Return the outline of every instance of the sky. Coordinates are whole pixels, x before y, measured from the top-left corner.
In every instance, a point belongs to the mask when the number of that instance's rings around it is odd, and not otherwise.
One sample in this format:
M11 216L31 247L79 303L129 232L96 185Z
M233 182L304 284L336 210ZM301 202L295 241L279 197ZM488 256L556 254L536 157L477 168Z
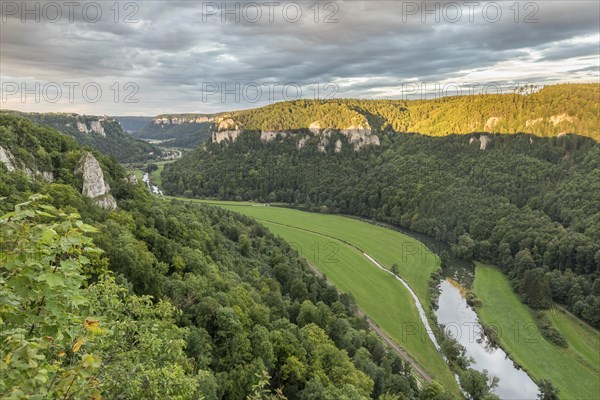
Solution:
M208 113L256 107L283 100L343 97L409 99L480 93L506 93L530 83L537 87L560 82L600 82L600 1L357 1L261 1L16 1L0 0L0 108L40 112L70 112L99 115L156 115L164 113Z

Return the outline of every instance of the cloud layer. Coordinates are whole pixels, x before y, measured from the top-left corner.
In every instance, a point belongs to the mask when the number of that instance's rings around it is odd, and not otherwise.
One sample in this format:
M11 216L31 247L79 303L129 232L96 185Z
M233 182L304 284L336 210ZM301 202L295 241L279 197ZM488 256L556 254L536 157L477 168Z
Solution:
M287 98L342 97L398 98L407 96L406 88L418 82L428 88L453 82L460 85L483 88L485 84L497 83L506 88L527 82L542 85L555 82L599 81L600 5L593 1L484 2L322 1L271 2L267 1L188 1L174 2L145 0L136 2L82 1L76 4L59 1L28 2L26 10L21 2L2 1L0 21L0 76L2 80L1 108L14 108L26 111L70 111L94 114L152 115L167 112L211 112L252 107Z

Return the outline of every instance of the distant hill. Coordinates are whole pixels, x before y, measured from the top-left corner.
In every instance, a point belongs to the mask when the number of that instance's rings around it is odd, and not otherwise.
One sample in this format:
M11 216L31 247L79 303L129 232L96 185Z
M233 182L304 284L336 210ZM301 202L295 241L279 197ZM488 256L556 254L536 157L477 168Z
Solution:
M218 123L216 132L247 131L260 131L266 140L277 132L293 131L298 133L321 134L327 130L345 130L346 136L358 130L367 134L389 132L411 132L431 136L445 136L450 134L489 133L527 133L543 137L553 137L570 132L600 140L598 128L598 116L600 112L600 84L562 84L545 87L537 92L526 94L476 95L447 97L431 100L365 100L357 99L301 100L278 103L260 108L220 114L214 120ZM213 142L225 139L235 140L236 135L226 135L213 135Z
M155 159L162 151L155 146L136 139L125 133L117 120L113 117L81 115L72 113L29 113L8 110L0 112L17 115L39 124L49 126L75 139L79 144L91 147L122 162L137 162Z
M214 116L205 114L163 114L148 120L145 126L131 134L137 138L142 139L165 140L169 146L191 148L195 147L209 139L214 127Z
M135 132L141 129L153 119L152 117L144 116L115 116L114 118L118 121L124 131L131 133Z

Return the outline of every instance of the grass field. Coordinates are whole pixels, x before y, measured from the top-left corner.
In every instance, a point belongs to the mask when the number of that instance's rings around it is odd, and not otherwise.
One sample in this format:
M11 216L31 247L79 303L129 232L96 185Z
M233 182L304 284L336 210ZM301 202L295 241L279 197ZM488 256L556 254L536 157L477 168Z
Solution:
M570 344L567 349L563 349L545 340L541 335L529 310L520 300L514 292L504 274L494 267L477 263L473 292L482 300L484 306L477 312L484 323L497 327L502 347L509 353L512 359L527 370L534 379L550 379L560 390L560 398L577 400L592 399L600 399L600 334L574 317L559 310L546 312Z
M278 207L257 206L251 203L219 202L209 202L255 218L270 229L273 234L281 236L322 272L326 274L328 278L340 291L352 293L358 306L392 338L412 356L432 377L458 395L458 387L448 367L427 336L412 297L406 288L389 274L379 269L355 247L360 248L389 269L394 262L398 265L399 274L409 283L427 310L430 301L427 283L431 273L439 266L439 260L418 241L395 231L346 217L311 213Z

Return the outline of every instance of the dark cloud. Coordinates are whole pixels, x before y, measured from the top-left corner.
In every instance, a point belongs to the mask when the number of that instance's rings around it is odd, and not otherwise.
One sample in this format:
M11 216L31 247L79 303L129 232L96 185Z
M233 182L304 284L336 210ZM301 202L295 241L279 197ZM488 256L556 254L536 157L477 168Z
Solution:
M321 2L315 9L314 2L285 3L273 9L273 22L269 22L268 7L260 0L262 17L256 24L249 21L256 16L249 2L153 1L121 2L116 24L113 2L102 2L102 18L92 24L82 10L85 0L70 22L65 13L58 22L22 20L3 4L0 15L0 74L4 80L35 82L99 81L103 87L135 81L139 88L139 103L121 104L105 96L97 103L18 103L20 109L72 110L99 113L154 114L164 112L214 111L250 107L258 104L243 104L212 98L211 102L202 102L202 87L208 82L235 84L274 82L302 85L336 83L340 88L339 96L391 97L403 82L418 80L423 82L522 81L553 82L597 77L599 17L599 4L592 1L559 2L555 1L521 2L481 2L471 15L465 2L428 2L427 8L434 13L423 13L418 9L425 2L381 1L351 1ZM301 5L302 17L296 22L290 22L295 15L296 5ZM461 18L456 21L456 10L451 4L461 4ZM238 11L224 15L218 8L225 6ZM573 64L572 68L552 68L559 63ZM336 23L323 22L327 16ZM283 11L287 3L289 12L284 16ZM501 16L494 11L500 4ZM547 67L543 75L538 70Z

